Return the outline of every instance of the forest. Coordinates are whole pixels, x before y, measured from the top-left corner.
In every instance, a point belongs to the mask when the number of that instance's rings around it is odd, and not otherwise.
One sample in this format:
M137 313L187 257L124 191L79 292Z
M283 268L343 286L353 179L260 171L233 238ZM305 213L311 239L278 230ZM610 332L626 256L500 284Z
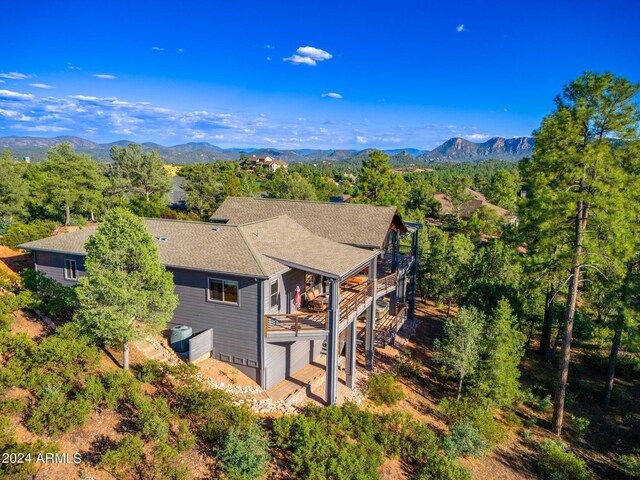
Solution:
M375 149L359 165L293 164L273 172L246 166L246 159L171 167L154 151L144 152L139 144L111 148L109 163L100 163L62 143L51 149L44 162L29 164L17 160L6 150L0 158L0 242L11 250L21 243L97 222L140 239L140 216L205 222L228 195L326 201L332 196L349 195L352 202L397 206L405 220L421 223L417 293L442 330L436 335L421 329L415 347L396 356L388 370L367 379L365 406L313 407L298 414L261 419L226 393L205 388L190 365L170 368L153 362L133 366L133 372L100 369L101 346L112 344L86 320L99 316L90 287L61 287L29 269L18 275L0 270L0 452L56 450L56 437L84 426L99 411L122 412L128 433L96 450L93 467L116 478L256 478L377 479L390 459L402 463L405 478L450 479L481 478L473 461L517 454L519 446L526 445L532 453L512 478L584 479L593 478L640 478L640 112L636 99L640 86L612 74L587 72L566 85L555 99L555 106L534 133L535 147L532 157L517 163L501 161L431 165L427 168L394 168L387 155ZM38 341L12 331L13 311L43 310L59 327ZM442 430L398 409L410 389L438 397L430 414L444 425ZM502 216L486 205L462 215L472 189L509 213ZM176 175L182 177L186 209L170 208L168 198ZM19 418L38 439L29 443L18 439L11 421ZM27 464L15 468L1 463L0 474L34 474ZM206 463L207 471L196 476L186 467L193 461ZM439 194L445 194L455 213L442 213ZM109 270L96 260L96 272Z

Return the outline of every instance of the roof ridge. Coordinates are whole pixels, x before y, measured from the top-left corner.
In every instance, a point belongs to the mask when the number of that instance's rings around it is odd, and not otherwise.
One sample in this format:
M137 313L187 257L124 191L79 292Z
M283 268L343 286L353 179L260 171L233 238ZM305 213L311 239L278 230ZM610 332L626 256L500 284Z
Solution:
M269 274L265 266L260 257L260 253L256 251L254 247L248 239L245 234L243 230L236 225L237 230L239 233L242 239L246 245L257 264L261 272L264 276L269 277Z
M248 226L256 224L263 223L284 217L288 218L297 223L297 222L287 215L286 214L282 214L280 215L274 215L273 217L263 218L265 219L256 220L249 222L238 224L226 224L227 226L236 227L236 228Z
M184 220L180 219L155 218L153 217L139 217L143 220L148 220L165 222L184 223L200 224L216 226L217 227L221 226L225 226L225 224L217 224L213 222L209 221ZM229 226L235 226L233 225L226 225Z

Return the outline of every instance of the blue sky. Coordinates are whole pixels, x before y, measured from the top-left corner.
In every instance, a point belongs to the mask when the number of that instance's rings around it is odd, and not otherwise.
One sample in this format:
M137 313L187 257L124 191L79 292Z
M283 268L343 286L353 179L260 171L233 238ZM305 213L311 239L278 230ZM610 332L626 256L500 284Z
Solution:
M455 135L479 142L492 136L529 135L553 106L553 98L565 84L585 70L609 71L640 82L640 4L637 0L473 1L327 1L321 2L207 1L195 2L127 1L9 1L5 3L0 59L0 136L17 135L46 136L75 135L101 142L119 140L152 141L167 145L201 140L225 147L328 148L430 148Z

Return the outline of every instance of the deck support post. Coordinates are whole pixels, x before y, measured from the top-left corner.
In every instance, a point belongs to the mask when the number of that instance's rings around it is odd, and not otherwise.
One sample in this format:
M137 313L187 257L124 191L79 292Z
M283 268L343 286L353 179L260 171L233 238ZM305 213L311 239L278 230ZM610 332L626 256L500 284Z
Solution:
M346 384L348 388L353 389L355 385L356 371L356 341L357 333L356 329L357 325L357 319L355 319L347 326L346 347Z
M372 371L373 369L375 344L375 332L376 310L377 282L377 259L373 258L369 267L369 280L373 281L373 296L371 304L366 313L365 342L365 363L368 371Z
M338 378L339 340L339 279L329 279L327 283L329 295L328 296L328 326L327 347L326 376L326 403L334 406L337 402Z
M416 292L417 280L418 256L418 234L419 230L417 228L412 235L412 250L414 259L413 263L411 267L411 279L409 296L408 301L408 319L413 320L415 315Z

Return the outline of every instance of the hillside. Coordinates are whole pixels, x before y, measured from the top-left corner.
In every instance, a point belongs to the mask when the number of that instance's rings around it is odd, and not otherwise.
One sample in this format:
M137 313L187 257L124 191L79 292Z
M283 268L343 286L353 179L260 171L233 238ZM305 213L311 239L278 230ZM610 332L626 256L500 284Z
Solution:
M204 142L193 142L171 146L164 146L149 141L141 144L145 150L156 149L166 163L186 164L224 160L238 160L242 152L252 155L267 155L289 162L328 162L358 164L367 157L371 149L357 150L347 150L298 149L293 150L270 148L223 148ZM491 159L517 161L532 154L533 139L529 137L519 137L508 139L497 137L482 143L476 143L460 138L452 138L431 151L419 150L414 148L382 150L391 157L392 165L403 166L425 163L473 162ZM21 137L13 136L0 138L0 149L8 149L18 158L29 156L32 161L37 162L45 159L47 150L58 143L70 142L76 151L88 154L99 161L109 161L109 149L113 146L127 146L130 140L123 140L107 143L97 143L74 136L44 137Z

